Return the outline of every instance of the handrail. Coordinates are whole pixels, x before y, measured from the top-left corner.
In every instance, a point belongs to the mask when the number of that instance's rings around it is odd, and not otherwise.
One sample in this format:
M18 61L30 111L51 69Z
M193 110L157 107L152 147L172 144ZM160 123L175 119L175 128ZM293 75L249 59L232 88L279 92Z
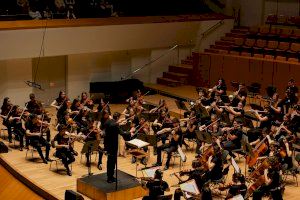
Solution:
M177 45L175 45L171 48L169 49L165 52L156 58L152 60L151 60L145 64L139 67L130 74L123 78L123 77L120 79L124 80L125 78L125 80L132 77L133 75L141 70L147 66L153 63L166 55L175 49L179 47L179 45L175 44Z
M220 26L224 24L224 20L221 20L215 24L207 29L206 31L201 34L202 36L202 38L204 38L208 35L213 31L220 27Z

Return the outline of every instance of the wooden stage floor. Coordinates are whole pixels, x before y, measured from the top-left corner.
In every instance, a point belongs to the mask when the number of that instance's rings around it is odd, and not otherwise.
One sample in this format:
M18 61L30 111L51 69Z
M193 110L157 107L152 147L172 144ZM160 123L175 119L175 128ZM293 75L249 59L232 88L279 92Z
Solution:
M26 151L20 151L17 149L13 149L12 151L6 154L1 154L0 156L10 165L17 170L27 178L31 180L35 183L49 192L59 199L64 199L64 194L67 189L76 190L76 179L81 177L87 174L87 169L85 166L85 156L80 163L80 155L76 157L76 160L73 164L73 176L70 177L65 174L64 167L59 165L60 172L56 172L54 162L52 167L54 171L49 170L49 164L44 164L39 160L25 159ZM131 164L131 158L128 154L127 157L118 157L118 169L135 176L135 164ZM300 190L295 185L291 178L291 182L287 184L283 199L295 200L299 200ZM179 160L176 160L174 166L172 160L171 163L170 169L164 172L164 179L168 182L170 186L178 184L178 180L174 176L170 176L171 173L179 171ZM184 147L183 149L187 156L187 160L182 169L190 169L192 161L195 155L193 151L187 151ZM92 156L93 165L92 166L92 172L95 174L106 172L106 156L103 157L103 170L99 171L96 167L95 158L96 157ZM110 105L113 112L117 111L122 112L126 105ZM148 166L149 166L156 162L156 156L153 156L153 150L150 146L150 159L148 162ZM244 159L237 160L239 166L244 172ZM75 144L75 148L79 153L83 144L76 142ZM230 166L230 172L227 181L231 181L231 175L234 169ZM52 139L56 133L51 125L51 135ZM174 193L176 187L171 187L171 191L169 193ZM55 149L51 149L50 155L53 155ZM33 157L38 158L38 154L35 152ZM54 109L49 109L50 113L54 113ZM139 170L138 176L142 176L142 174ZM8 144L6 139L4 144ZM159 98L154 100L158 102ZM140 164L138 168L143 167ZM28 158L32 158L30 154ZM85 199L89 199L86 196Z

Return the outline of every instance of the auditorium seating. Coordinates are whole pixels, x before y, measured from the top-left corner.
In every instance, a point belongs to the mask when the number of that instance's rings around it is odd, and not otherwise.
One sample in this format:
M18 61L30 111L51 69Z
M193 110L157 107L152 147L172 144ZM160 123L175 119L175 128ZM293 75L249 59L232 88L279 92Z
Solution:
M289 60L293 62L300 59L300 29L292 28L282 28L266 26L260 26L262 27L238 28L234 28L231 32L226 34L225 37L221 37L221 40L215 42L215 45L211 45L209 49L205 49L205 52L215 53L236 55L245 56L249 56L269 59L280 60ZM285 20L282 16L280 23L284 23Z
M292 16L280 15L278 16L274 14L269 14L266 20L266 24L275 25L293 26L300 26L300 16Z

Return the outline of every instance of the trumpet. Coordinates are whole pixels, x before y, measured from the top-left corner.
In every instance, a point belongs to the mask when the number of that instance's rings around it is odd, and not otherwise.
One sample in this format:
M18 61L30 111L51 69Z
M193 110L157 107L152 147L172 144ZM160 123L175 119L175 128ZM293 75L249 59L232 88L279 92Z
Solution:
M268 113L268 111L264 111L256 110L251 109L250 112L254 112L263 113Z
M224 108L228 107L234 109L238 109L238 107L226 106L219 106L219 108Z

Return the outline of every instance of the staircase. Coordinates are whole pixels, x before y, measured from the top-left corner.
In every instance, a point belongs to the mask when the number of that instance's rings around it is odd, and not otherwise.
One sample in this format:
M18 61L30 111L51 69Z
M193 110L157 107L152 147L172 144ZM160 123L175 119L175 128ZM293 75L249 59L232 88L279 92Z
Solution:
M175 87L189 84L190 82L190 76L192 75L193 67L193 63L192 56L191 58L190 56L185 59L180 61L182 62L178 65L170 65L167 72L163 72L163 77L161 77L157 78L157 83L163 85L169 86L171 87Z

